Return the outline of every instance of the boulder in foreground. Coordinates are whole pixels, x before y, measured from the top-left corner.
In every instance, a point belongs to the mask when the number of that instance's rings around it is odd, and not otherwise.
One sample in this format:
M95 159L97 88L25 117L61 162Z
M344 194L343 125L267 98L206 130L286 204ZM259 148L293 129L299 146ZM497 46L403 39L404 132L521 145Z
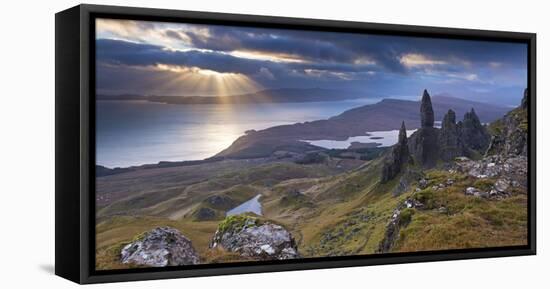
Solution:
M227 217L219 226L210 244L210 248L222 248L227 251L239 253L241 256L259 260L278 260L298 258L299 256L297 247L294 239L290 233L286 229L279 225L261 219L253 216L245 215L236 215Z
M188 265L199 264L199 257L192 245L191 241L174 228L166 227L159 227L143 234L127 245L122 248L121 255L121 262L124 264L132 264L140 266L158 267Z

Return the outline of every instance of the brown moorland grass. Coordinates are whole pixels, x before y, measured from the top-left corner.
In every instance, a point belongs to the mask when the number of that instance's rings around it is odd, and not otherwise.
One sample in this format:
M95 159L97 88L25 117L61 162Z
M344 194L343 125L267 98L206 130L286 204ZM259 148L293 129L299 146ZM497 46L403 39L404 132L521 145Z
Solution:
M416 192L416 183L412 183L409 189L396 198L391 194L398 182L399 177L385 184L379 184L380 162L372 161L359 169L335 175L327 175L327 172L313 173L319 165L269 164L258 170L244 168L189 187L179 198L196 191L196 202L190 206L183 201L179 204L179 199L168 200L152 206L155 216L112 216L101 220L97 227L97 269L128 268L118 261L121 248L140 234L159 226L175 227L191 240L203 263L213 263L247 261L235 254L207 248L221 220L209 221L198 221L183 213L176 218L166 212L179 212L180 208L188 208L189 213L202 204L205 197L214 194L224 194L240 201L261 192L264 218L282 225L289 229L296 239L300 254L304 257L314 257L340 255L375 254L385 236L387 225L396 207L403 203L407 198L412 197L424 203L424 209L408 209L403 212L404 219L392 252L403 252L517 245L525 244L527 240L527 197L523 189L514 187L512 196L501 200L486 199L464 195L465 187L472 186L487 191L497 179L476 179L463 174L434 169L425 173L429 183L426 189ZM304 195L298 199L282 199L297 190ZM441 189L431 188L446 182L453 179L453 184ZM236 181L249 184L235 186Z
M507 198L501 200L480 198L464 195L465 187L472 186L486 191L494 183L494 179L477 179L458 174L450 174L440 171L429 173L430 177L434 176L437 181L448 178L454 178L455 182L452 186L439 190L426 189L418 193L415 197L426 204L426 209L422 210L416 209L409 225L402 229L394 251L404 252L472 248L493 247L523 245L527 244L527 198L524 192L518 192ZM445 208L441 212L438 208Z

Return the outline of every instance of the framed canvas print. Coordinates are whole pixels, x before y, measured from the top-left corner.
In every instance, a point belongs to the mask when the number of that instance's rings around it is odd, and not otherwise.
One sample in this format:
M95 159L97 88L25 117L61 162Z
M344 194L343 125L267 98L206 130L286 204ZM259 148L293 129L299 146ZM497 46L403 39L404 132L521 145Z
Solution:
M79 283L89 283L291 270L524 255L535 254L535 50L535 34L210 13L106 6L82 5L56 13L56 274Z

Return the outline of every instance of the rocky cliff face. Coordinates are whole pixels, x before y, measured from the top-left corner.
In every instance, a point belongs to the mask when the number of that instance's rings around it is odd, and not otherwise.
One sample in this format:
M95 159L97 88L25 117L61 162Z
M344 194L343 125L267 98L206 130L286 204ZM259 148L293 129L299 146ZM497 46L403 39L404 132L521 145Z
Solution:
M405 123L403 121L401 128L399 132L398 143L394 145L389 156L384 164L382 171L381 182L384 183L392 179L400 173L404 165L408 163L411 159L408 146Z
M527 90L526 89L521 105L508 113L501 119L491 124L489 128L493 134L486 155L500 155L509 156L518 155L527 156L528 150L527 144L528 128Z
M299 257L297 246L295 241L291 234L286 229L279 225L250 216L244 215L234 215L226 218L219 226L214 236L211 241L210 248L216 248L220 247L227 251L239 253L241 256L259 260L276 260L291 259Z
M134 241L123 247L120 255L122 264L132 264L140 266L161 267L169 266L190 265L199 263L199 258L197 253L193 247L191 241L175 229L167 227L158 227L138 237Z
M484 179L491 178L497 180L490 189L484 191L480 188L471 187L467 189L466 194L480 195L481 197L499 199L508 197L515 191L527 191L528 183L528 167L527 146L528 132L527 99L528 95L526 90L520 106L506 114L503 118L492 123L489 128L492 133L492 137L485 156L479 160L471 160L466 158L456 162L457 171L463 172L478 179Z

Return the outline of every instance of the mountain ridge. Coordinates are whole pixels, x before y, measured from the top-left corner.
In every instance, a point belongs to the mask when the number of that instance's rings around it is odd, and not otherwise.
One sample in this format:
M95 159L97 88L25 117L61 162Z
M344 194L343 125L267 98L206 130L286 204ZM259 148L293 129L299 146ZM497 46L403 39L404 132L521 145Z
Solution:
M417 109L422 102L418 101L391 99L385 99L376 103L353 108L328 119L272 127L259 131L252 131L240 137L230 146L215 156L218 157L239 158L264 157L286 146L291 146L299 151L311 148L303 140L345 140L351 137L364 135L368 131L377 131L396 130L400 129L403 120L407 125L408 129L416 129L420 127L420 116ZM433 98L434 120L441 121L449 108L459 115L464 115L468 113L474 108L483 124L497 119L507 112L508 108L472 101L444 96Z

